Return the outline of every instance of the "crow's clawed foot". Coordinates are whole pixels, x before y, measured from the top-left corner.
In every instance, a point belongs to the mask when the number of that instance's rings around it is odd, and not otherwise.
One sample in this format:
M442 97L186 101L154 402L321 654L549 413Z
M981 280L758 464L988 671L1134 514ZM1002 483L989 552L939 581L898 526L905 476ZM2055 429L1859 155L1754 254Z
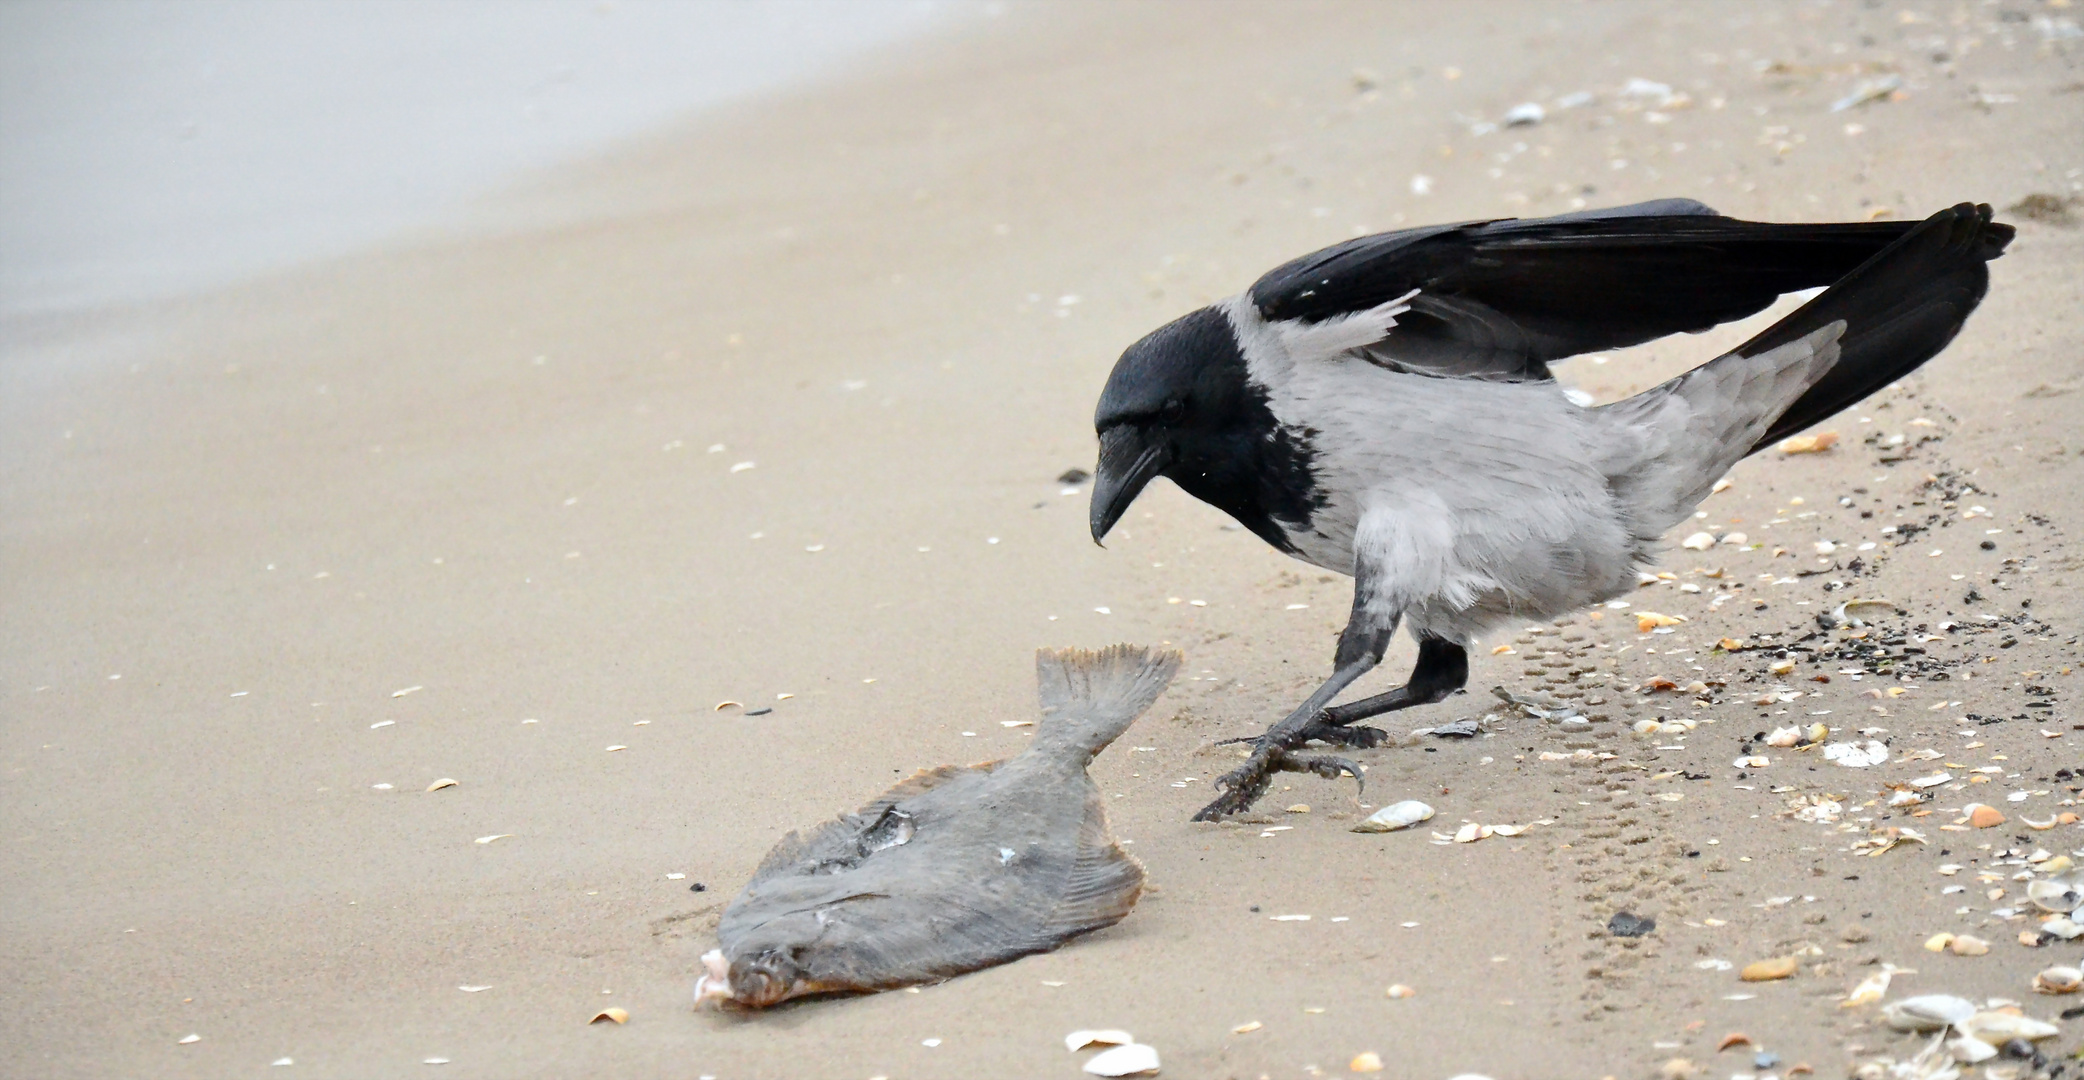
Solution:
M1300 757L1267 735L1257 739L1254 751L1243 765L1217 779L1216 784L1224 793L1194 815L1193 820L1211 821L1247 810L1266 793L1274 774L1280 772L1309 772L1330 779L1336 779L1342 774L1352 775L1364 788L1363 770L1356 762L1333 756Z

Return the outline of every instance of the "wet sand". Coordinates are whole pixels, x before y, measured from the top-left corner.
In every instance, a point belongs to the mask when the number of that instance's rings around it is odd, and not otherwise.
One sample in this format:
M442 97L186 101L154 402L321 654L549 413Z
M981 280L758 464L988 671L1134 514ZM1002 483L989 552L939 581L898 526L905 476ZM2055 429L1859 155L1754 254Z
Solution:
M1245 823L1188 823L1233 755L1214 740L1259 731L1322 677L1349 591L1159 484L1100 550L1057 474L1092 462L1091 400L1124 344L1292 256L1364 230L1686 194L1749 219L1840 220L2071 191L2083 159L2076 45L1993 9L1498 4L1469 7L1038 5L891 56L841 84L766 98L526 183L489 209L549 225L372 253L183 302L12 324L0 373L0 759L5 761L4 1074L61 1077L292 1075L483 1076L1079 1076L1066 1031L1119 1025L1161 1050L1167 1076L1299 1077L1375 1050L1398 1076L1649 1076L1671 1058L1748 1073L1751 1053L1714 1049L1734 1029L1824 1076L1915 1045L1835 1000L1883 961L1914 969L1895 991L2007 996L2052 1019L2029 977L2080 946L2027 949L2008 855L2084 847L2078 825L2029 830L2076 798L2076 693L2084 332L2077 281L2084 229L2028 219L1964 334L1920 375L1835 419L1836 449L1745 461L1699 528L1749 542L1672 553L1632 606L1483 642L1467 695L1399 718L1401 731L1497 712L1488 735L1366 751L1369 787L1294 778ZM1058 951L925 989L734 1016L692 1013L687 994L719 911L779 835L857 804L918 767L1011 754L1027 736L1035 646L1171 641L1188 652L1182 679L1092 770L1153 888L1123 923ZM1742 338L1739 326L1563 366L1564 378L1605 399L1642 389ZM1767 768L1733 768L1750 735L1799 720L1888 741L1894 761L1856 770L1773 747ZM1503 713L1489 687L1573 695L1597 721L1585 736ZM1805 633L1846 597L1884 597L1907 611L1863 639ZM1355 817L1398 798L1424 798L1440 816L1408 834L1352 835ZM1911 811L1869 805L1884 785L1946 768L1956 779ZM1796 978L1752 985L1710 964L1797 955ZM1832 114L1830 103L1894 70L1904 95ZM1473 133L1527 99L1552 104L1540 126ZM1851 846L1892 825L1929 838L1870 858ZM1923 952L1940 930L1988 938L1978 958ZM1435 844L1464 824L1537 824L1520 836ZM1844 796L1837 824L1793 819L1791 800ZM1950 827L1969 801L2002 808L2005 828ZM1658 920L1644 939L1603 934L1619 909ZM1858 650L1894 637L1924 650L1882 665ZM1636 631L1643 609L1687 617L1667 635ZM1640 737L1633 722L1678 715L1697 727ZM1670 84L1671 96L1623 93L1632 76ZM627 1026L586 1024L605 1005L629 1009ZM1373 687L1410 663L1401 641Z

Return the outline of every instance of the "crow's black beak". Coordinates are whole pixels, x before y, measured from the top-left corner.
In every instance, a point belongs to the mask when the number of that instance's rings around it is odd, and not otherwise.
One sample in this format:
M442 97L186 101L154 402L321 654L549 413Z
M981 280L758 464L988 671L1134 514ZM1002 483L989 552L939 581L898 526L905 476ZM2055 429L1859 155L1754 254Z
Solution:
M1095 543L1099 544L1147 484L1171 464L1171 456L1165 442L1150 439L1134 424L1122 424L1101 433L1100 451L1090 503L1090 527Z

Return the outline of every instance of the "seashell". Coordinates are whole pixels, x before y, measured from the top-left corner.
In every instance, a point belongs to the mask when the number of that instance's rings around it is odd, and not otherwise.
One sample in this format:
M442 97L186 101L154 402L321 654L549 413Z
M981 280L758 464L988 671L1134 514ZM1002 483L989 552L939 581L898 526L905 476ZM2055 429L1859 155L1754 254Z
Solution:
M1749 537L1743 532L1737 531L1726 534L1720 542L1724 545L1741 547L1747 543Z
M1386 990L1386 996L1391 999L1407 999L1415 996L1417 992L1414 988L1404 984L1393 984Z
M1780 675L1791 673L1795 666L1795 661L1787 659L1782 659L1769 665L1769 673Z
M1830 728L1821 721L1810 725L1805 734L1805 741L1811 744L1821 742L1830 734Z
M2016 1038L2031 1041L2052 1037L2060 1033L2060 1028L2047 1022L2008 1012L1991 1010L1976 1013L1964 1021L1957 1022L1955 1026L1965 1035L1998 1045Z
M2027 896L2032 903L2041 910L2058 913L2068 913L2076 910L2084 901L2084 892L2073 878L2058 878L2030 880L2026 888Z
M2084 935L2084 926L2077 923L2066 917L2058 916L2040 924L2039 932L2063 940L2073 940Z
M1865 626L1870 622L1895 614L1897 609L1889 601L1872 599L1852 599L1838 606L1833 613L1840 624L1849 624L1856 627Z
M1663 726L1661 722L1653 719L1644 719L1636 722L1631 728L1639 735L1653 735L1658 733Z
M1736 758L1733 762L1732 768L1745 769L1765 768L1769 766L1769 759L1762 755L1747 755Z
M1350 831L1365 833L1389 832L1408 828L1432 818L1435 812L1433 808L1422 802L1414 800L1404 800L1379 809L1362 821L1353 826Z
M1827 431L1811 435L1796 436L1785 439L1779 443L1779 450L1784 454L1816 453L1826 451L1838 441L1839 435L1834 431Z
M1893 790L1886 804L1892 808L1915 804L1929 800L1929 796L1919 791L1903 789Z
M1713 534L1704 531L1692 534L1685 538L1681 543L1682 548L1699 551L1705 551L1715 546L1716 540Z
M2044 821L2037 821L2022 814L2020 822L2029 828L2038 831L2044 831L2054 828L2057 823L2055 818L2051 816Z
M733 700L724 700L715 705L713 711L722 711L725 709L734 707L744 709L743 703Z
M1963 808L1970 825L1975 828L1989 828L2003 824L2006 820L2005 816L1995 808L1984 804L1973 803Z
M1064 1040L1067 1050L1075 1052L1093 1046L1112 1046L1132 1044L1135 1040L1130 1033L1117 1029L1082 1029L1068 1034Z
M1463 823L1452 838L1455 843L1462 844L1475 842L1486 837L1489 833L1484 827L1477 823Z
M1952 995L1934 994L1901 999L1883 1006L1882 1017L1885 1023L1894 1030L1906 1032L1928 1032L1967 1021L1976 1014L1975 1006L1967 1000Z
M1299 803L1286 807L1284 812L1296 814L1307 814L1312 812L1309 804Z
M1662 627L1675 626L1684 621L1683 618L1647 611L1637 612L1638 631L1646 633Z
M451 787L458 786L458 781L452 778L442 778L434 781L424 790L431 792Z
M1769 733L1765 741L1768 746L1779 748L1790 748L1802 741L1802 730L1795 725L1783 728L1778 728Z
M2032 983L2034 990L2040 993L2054 995L2076 993L2084 984L2084 971L2074 967L2059 966L2046 969L2036 975Z
M1956 1061L1968 1064L1973 1064L1988 1060L1998 1055L1998 1048L1971 1036L1964 1035L1948 1041L1944 1044Z
M1908 783L1912 787L1920 789L1935 787L1948 783L1953 779L1950 773L1942 771L1936 773L1911 779Z
M1718 640L1718 646L1727 652L1739 652L1748 647L1744 639L1726 637Z
M1723 1052L1733 1046L1753 1044L1753 1040L1748 1035L1741 1032L1731 1032L1723 1037L1717 1047L1717 1052Z
M1253 1021L1235 1026L1230 1030L1234 1034L1247 1034L1262 1029L1264 1025L1258 1021Z
M1975 956L1986 955L1990 950L1989 943L1983 939L1969 935L1954 935L1947 945L1948 950L1959 956Z
M1160 1066L1159 1055L1153 1047L1132 1042L1114 1047L1095 1056L1084 1064L1083 1071L1089 1074L1107 1077L1118 1077L1158 1073Z
M1923 943L1923 948L1928 952L1938 953L1946 950L1953 940L1954 934L1943 932L1932 936Z
M627 1023L629 1015L626 1009L618 1007L611 1007L597 1013L589 1020L589 1024L595 1024L605 1021L609 1021L619 1025Z
M176 1041L181 1045L189 1045L197 1043L201 1041L201 1035L192 1033Z
M1379 1072L1383 1070L1384 1064L1380 1055L1372 1051L1368 1051L1357 1055L1349 1062L1349 1071L1357 1073L1366 1073Z
M1856 986L1841 1003L1841 1007L1854 1007L1873 1003L1885 996L1895 970L1894 965L1884 965L1882 970L1869 976Z
M1841 766L1859 768L1885 763L1889 757L1889 750L1882 742L1871 740L1864 743L1827 743L1822 750L1824 758Z
M1740 980L1748 982L1772 981L1786 978L1794 974L1797 968L1797 960L1792 956L1784 956L1755 962L1744 967L1740 972Z

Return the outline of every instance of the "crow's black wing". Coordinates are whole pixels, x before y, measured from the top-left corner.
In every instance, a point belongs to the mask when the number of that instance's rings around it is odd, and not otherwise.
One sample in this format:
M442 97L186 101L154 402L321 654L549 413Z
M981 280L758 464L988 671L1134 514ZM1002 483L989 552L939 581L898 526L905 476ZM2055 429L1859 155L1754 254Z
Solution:
M1371 308L1418 289L1390 336L1365 351L1369 359L1385 366L1439 376L1515 381L1548 379L1548 363L1579 353L1624 347L1682 331L1695 332L1756 313L1785 293L1829 285L1908 231L1916 223L1770 224L1733 220L1691 200L1671 199L1535 219L1507 219L1418 228L1358 238L1292 261L1264 275L1248 293L1263 319L1315 323Z

